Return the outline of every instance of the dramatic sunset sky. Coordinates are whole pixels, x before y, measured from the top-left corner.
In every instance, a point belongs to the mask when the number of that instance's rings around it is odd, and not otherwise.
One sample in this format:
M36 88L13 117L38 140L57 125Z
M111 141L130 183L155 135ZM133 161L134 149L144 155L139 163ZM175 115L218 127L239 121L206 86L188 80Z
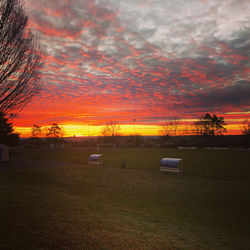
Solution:
M25 137L33 124L45 126L56 122L64 126L66 135L97 135L101 127L112 119L122 125L121 133L133 133L134 118L136 133L144 134L157 134L159 129L156 125L160 125L174 117L181 119L182 123L190 123L207 112L223 116L228 124L228 133L240 133L239 124L250 117L249 49L250 45L250 0L50 0L24 0L25 6L30 18L29 26L37 36L46 53L46 60L42 75L43 88L41 94L25 107L13 121L17 130Z

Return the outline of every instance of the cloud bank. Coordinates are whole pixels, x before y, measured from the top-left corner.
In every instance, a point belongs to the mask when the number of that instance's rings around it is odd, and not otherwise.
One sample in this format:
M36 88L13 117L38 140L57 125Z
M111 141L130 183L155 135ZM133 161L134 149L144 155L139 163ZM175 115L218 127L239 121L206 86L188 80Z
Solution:
M64 122L74 122L103 123L111 119L115 119L125 124L135 117L140 121L147 124L156 123L174 116L182 118L196 118L204 112L216 112L222 114L236 111L241 112L249 111L250 103L249 71L250 23L250 5L248 0L174 0L140 0L136 1L128 0L56 0L52 1L40 0L25 0L25 4L29 12L30 18L29 26L38 36L47 54L46 66L43 71L43 81L44 87L40 97L34 100L24 111L24 117L32 116L36 122L44 123L53 121Z

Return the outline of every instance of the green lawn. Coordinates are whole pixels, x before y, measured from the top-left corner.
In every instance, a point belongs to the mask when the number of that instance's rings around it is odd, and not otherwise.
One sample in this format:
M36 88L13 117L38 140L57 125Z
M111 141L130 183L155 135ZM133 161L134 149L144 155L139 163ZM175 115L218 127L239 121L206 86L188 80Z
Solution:
M104 162L104 167L86 165L89 153L95 153L94 149L86 149L66 150L59 152L33 152L21 156L28 158L71 162L80 164L55 163L48 167L46 162L39 163L42 167L30 169L8 171L4 170L0 171L0 249L250 249L249 233L250 211L250 180L249 151L216 151L196 150L152 149L124 149L117 152L107 151L103 152ZM159 160L163 157L181 157L186 171L183 176L159 173ZM128 168L120 169L120 163L125 160Z
M115 151L109 150L102 151L103 156L104 166L117 167L121 168L121 162L126 161L126 167L130 169L139 169L144 170L159 171L160 163L160 159L165 157L182 158L183 162L184 171L186 175L191 175L220 177L233 179L238 178L250 180L250 155L249 151L231 150L179 150L171 148L126 148ZM27 152L21 157L36 159L43 159L60 161L84 164L88 164L89 154L96 153L96 148L73 148L60 151L28 152Z

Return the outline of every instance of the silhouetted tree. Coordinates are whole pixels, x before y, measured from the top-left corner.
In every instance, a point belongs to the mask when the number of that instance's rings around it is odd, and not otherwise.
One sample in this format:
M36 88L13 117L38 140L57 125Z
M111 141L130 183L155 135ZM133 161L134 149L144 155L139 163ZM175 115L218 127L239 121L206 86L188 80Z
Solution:
M193 131L194 133L192 126L186 126L181 130L181 134L185 136L192 135L193 135Z
M106 125L102 130L101 132L103 136L113 136L111 137L117 136L119 135L120 127L116 121L110 121L110 122L106 124Z
M243 123L243 125L241 127L242 134L245 135L250 136L250 122L247 121L249 120L245 120Z
M165 122L164 124L160 126L159 132L162 137L162 139L166 141L167 140L173 135L173 132L172 127L170 123L171 122Z
M32 136L33 138L41 136L42 132L42 131L41 127L35 124L34 124L32 128L32 132L31 130Z
M197 135L203 135L204 134L203 127L203 123L200 119L199 121L195 121L194 124L194 134Z
M33 96L39 92L41 85L39 80L40 78L40 70L42 66L42 54L35 37L26 27L27 25L28 17L25 12L22 5L21 0L1 0L0 5L0 109L3 113L9 110L22 107L31 100Z
M50 137L56 138L61 137L63 136L63 132L61 127L58 127L60 126L56 123L53 123L55 124L51 124L53 125L48 129L47 136Z
M14 146L18 144L19 142L19 134L15 133L14 134L13 126L11 122L8 122L8 119L4 113L0 111L0 142L7 145L12 146Z
M105 137L107 138L105 139L109 139L104 141L110 141L114 142L116 139L118 135L119 137L119 132L121 128L120 127L116 121L110 121L110 122L106 124L106 125L101 131L102 136Z
M35 124L34 124L31 130L32 137L25 142L30 145L27 146L34 148L32 147L40 147L42 145L42 141L40 137L42 135L42 131L41 127Z
M166 122L162 125L161 126L160 131L159 129L159 133L163 136L167 138L167 137L172 136L176 136L178 131L178 126L180 125L179 120L179 119L175 117L176 118L173 118L167 122Z
M218 117L214 114L213 116L208 113L206 113L204 117L203 117L198 121L197 121L194 123L195 127L195 131L196 135L205 135L209 136L214 135L221 135L226 132L225 124L226 125L227 125L224 120L224 117Z
M55 123L49 128L48 129L47 134L46 134L49 139L49 143L53 145L54 145L55 148L57 146L55 145L62 143L60 142L64 142L62 141L63 133L63 129L56 123Z
M214 113L212 120L212 125L214 133L214 135L223 135L223 133L225 133L227 131L225 127L227 124L225 122L224 117L217 117Z
M180 126L179 119L176 117L174 117L170 122L173 128L174 136L178 135L177 134L179 124Z

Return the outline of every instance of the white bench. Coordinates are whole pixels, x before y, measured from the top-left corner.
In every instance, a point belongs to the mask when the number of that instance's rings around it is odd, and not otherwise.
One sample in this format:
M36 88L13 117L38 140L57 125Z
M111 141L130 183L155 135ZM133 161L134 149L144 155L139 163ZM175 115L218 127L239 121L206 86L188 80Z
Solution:
M165 158L161 159L160 171L176 173L178 174L176 175L181 174L182 174L183 170L182 169L182 159L176 158Z
M102 165L102 154L91 154L89 157L89 165Z

